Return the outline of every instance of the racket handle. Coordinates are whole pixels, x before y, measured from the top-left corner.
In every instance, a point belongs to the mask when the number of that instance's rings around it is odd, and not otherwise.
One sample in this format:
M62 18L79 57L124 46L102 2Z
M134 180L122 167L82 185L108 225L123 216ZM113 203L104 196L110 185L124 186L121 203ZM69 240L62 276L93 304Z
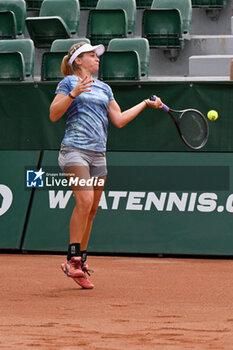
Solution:
M165 104L163 104L162 108L167 112L171 109ZM151 95L153 96L149 96L151 97L149 98L151 101L155 101L156 100L156 96L155 95Z

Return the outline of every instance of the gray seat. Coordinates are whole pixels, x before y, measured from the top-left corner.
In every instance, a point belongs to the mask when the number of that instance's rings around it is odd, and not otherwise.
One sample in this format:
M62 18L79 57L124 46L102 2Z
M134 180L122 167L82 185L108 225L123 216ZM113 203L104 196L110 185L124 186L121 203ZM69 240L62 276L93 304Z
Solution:
M189 59L189 75L192 76L222 76L228 77L230 76L230 72L231 62L233 58L233 54L229 55L202 55L190 56Z

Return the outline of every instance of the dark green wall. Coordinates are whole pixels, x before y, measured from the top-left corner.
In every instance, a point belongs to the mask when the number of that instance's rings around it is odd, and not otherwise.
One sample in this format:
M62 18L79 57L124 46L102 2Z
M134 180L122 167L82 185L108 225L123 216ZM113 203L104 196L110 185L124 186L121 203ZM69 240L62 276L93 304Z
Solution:
M27 82L23 83L0 83L0 149L17 150L46 149L58 149L63 136L65 125L65 117L55 123L49 122L49 105L53 99L56 83L34 82ZM205 114L211 109L219 111L219 119L215 122L209 122L210 128L210 135L208 143L202 151L233 151L233 139L232 135L233 125L233 82L168 82L164 83L158 82L141 82L140 84L130 83L119 84L119 83L110 84L113 90L116 99L123 111L138 103L152 94L156 94L161 97L166 104L176 109L193 107L199 109ZM110 123L109 127L108 150L167 151L189 151L179 139L173 123L165 112L147 108L137 118L122 129L118 129Z

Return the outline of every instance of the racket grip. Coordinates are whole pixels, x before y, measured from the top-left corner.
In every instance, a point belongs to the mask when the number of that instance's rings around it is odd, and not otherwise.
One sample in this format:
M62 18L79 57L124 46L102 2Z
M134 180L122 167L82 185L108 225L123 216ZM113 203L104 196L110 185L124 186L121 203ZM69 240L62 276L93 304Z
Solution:
M163 104L162 108L167 112L171 109L165 104ZM149 96L151 97L149 98L151 101L155 101L156 100L156 96L155 95L151 95L153 96Z

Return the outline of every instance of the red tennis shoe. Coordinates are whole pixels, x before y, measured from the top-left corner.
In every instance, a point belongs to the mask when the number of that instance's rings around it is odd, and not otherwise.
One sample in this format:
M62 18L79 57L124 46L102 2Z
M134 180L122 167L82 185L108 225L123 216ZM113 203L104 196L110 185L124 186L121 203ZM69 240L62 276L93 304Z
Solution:
M80 277L80 278L85 276L85 273L82 271L81 266L81 257L72 257L71 260L64 262L66 263L61 264L61 268L64 273L69 277L76 278L76 277Z
M90 277L90 272L94 272L90 270L88 270L88 266L87 264L83 264L82 266L82 270L84 274L84 276L78 277L73 277L73 280L79 285L83 288L86 289L93 289L94 287L94 285L86 276L87 273Z

